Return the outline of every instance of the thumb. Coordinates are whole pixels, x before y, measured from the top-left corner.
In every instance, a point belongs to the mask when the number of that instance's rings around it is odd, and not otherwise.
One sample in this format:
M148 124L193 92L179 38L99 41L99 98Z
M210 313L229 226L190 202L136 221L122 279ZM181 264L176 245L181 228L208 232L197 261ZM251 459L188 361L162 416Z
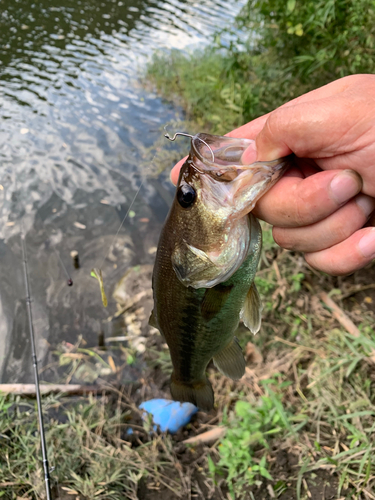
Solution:
M270 114L262 129L256 138L257 161L263 161L276 159L294 153L299 157L319 159L342 154L348 152L352 145L344 138L354 128L353 123L359 130L365 110L360 98L352 99L349 93L340 93L340 94L284 107L279 108Z
M293 153L301 157L308 157L312 150L316 150L317 136L321 138L321 132L323 117L321 112L318 118L316 109L318 105L316 100L313 104L309 102L284 105L269 114L257 136L254 143L249 146L242 155L242 160L245 164L257 161L268 161L287 156ZM311 136L315 137L312 145Z
M254 157L260 161L271 160L294 153L300 157L311 157L317 159L347 152L349 146L345 142L345 134L349 133L354 126L363 130L356 130L359 137L363 134L364 115L372 112L373 106L369 105L374 101L374 91L375 75L352 75L340 79L310 92L288 102L268 115L259 118L235 131L241 133L243 137L254 138L254 132L258 133L255 145L243 153L243 162L254 161Z

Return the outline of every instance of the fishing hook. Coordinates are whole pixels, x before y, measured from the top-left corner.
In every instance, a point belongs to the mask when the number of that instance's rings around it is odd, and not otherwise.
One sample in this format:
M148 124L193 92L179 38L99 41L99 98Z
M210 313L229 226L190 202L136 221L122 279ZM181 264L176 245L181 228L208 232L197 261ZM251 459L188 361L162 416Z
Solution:
M28 271L27 255L23 222L21 222L21 234L22 252L24 268L24 273L26 296L26 300L28 316L30 338L31 342L32 359L34 371L37 405L39 421L40 437L42 453L44 474L47 500L51 500L50 477L50 473L45 436L43 417L39 381L38 366L37 361L34 332L32 315L31 300Z
M171 141L175 141L175 140L177 136L181 136L190 137L193 141L195 138L199 140L204 144L205 144L211 153L212 157L212 162L216 161L215 160L214 154L210 146L202 139L196 135L194 136L186 133L178 132L174 134L173 138L172 139L164 126L166 133L164 136Z

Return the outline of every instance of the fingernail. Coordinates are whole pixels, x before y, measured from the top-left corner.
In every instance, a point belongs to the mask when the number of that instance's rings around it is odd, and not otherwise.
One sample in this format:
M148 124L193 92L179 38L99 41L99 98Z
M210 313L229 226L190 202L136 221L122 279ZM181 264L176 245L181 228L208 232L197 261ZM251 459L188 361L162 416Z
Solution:
M375 227L374 227L364 235L361 239L358 244L359 249L365 258L375 258Z
M256 144L254 140L249 146L243 153L241 158L242 164L246 165L250 165L250 164L255 162L257 157Z
M331 182L330 187L331 193L333 198L338 204L342 204L350 199L354 196L361 190L362 184L360 176L355 172L351 170L344 170L335 176Z
M355 201L356 203L361 209L364 213L367 219L370 215L374 210L375 208L375 199L369 196L368 196L361 194L357 196L356 195Z

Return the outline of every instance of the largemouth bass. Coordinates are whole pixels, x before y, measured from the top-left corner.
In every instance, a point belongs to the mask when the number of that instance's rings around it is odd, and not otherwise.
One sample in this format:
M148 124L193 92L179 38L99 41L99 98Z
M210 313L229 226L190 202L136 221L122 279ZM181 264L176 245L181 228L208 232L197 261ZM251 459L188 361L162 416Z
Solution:
M169 346L173 367L171 379L171 393L174 400L190 402L207 411L213 407L214 397L212 387L206 376L206 368L211 359L223 374L235 380L240 379L245 372L245 360L240 347L234 335L241 319L254 334L259 330L261 322L261 303L254 281L261 250L261 228L256 218L250 213L256 202L277 180L288 167L284 159L247 165L241 163L242 152L251 144L249 140L199 134L193 137L189 156L181 169L174 200L160 236L153 275L154 309L149 323L157 327Z

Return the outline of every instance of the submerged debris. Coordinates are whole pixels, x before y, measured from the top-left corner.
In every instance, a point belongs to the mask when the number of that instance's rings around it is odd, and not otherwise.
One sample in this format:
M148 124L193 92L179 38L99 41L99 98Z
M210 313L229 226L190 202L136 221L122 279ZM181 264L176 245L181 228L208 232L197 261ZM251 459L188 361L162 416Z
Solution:
M74 250L70 252L70 255L73 261L73 265L75 269L79 269L80 268L79 255L77 251L75 250Z
M108 303L104 288L104 286L102 274L102 270L97 268L95 268L91 270L91 276L95 278L99 281L100 289L103 305L105 307L107 307Z

